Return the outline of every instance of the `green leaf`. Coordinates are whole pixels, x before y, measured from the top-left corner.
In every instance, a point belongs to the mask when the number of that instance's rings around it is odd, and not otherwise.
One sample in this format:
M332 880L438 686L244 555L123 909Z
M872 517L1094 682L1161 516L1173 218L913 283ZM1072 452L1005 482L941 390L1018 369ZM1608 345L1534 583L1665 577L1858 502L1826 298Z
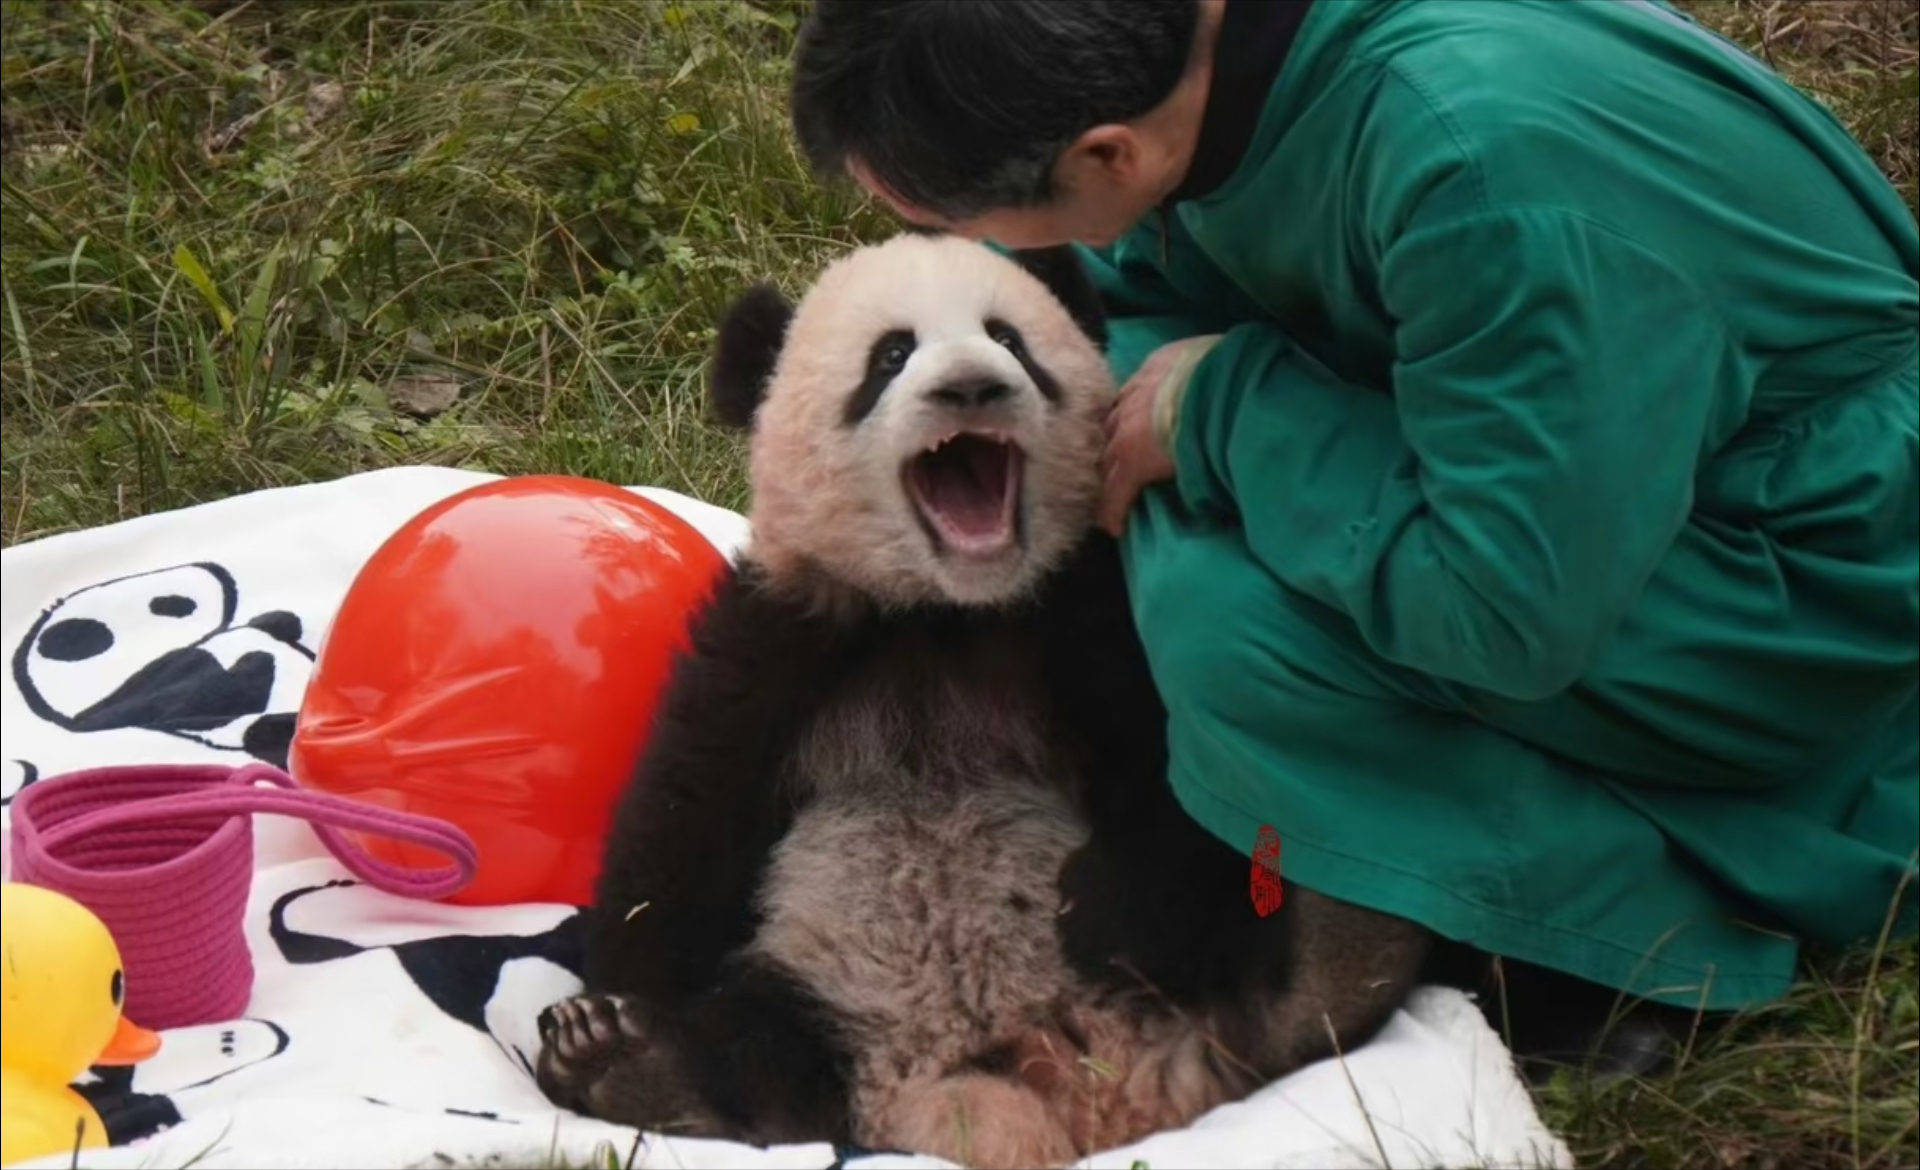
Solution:
M31 394L37 390L36 377L31 343L16 299L11 285L0 285L0 291L4 296L10 323L13 329L20 354L23 378L27 391Z
M705 43L696 45L664 88L671 89L684 81L711 56L711 50Z
M225 398L221 379L210 348L196 321L192 325L193 348L202 383L202 401L207 408L216 412L224 412Z
M240 379L250 385L259 373L257 365L261 344L266 332L266 318L283 251L283 244L276 242L263 263L237 323L237 337Z
M234 316L206 271L184 242L176 247L173 256L176 265L200 293L219 318L223 332L231 333L234 323Z

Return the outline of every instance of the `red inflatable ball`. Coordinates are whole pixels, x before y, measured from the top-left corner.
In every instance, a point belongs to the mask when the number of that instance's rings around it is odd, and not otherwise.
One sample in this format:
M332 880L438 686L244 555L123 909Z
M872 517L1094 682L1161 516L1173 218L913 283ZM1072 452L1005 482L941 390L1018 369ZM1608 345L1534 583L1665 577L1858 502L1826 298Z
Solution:
M540 476L498 480L464 491L425 510L387 540L358 574L324 640L291 743L290 770L301 785L396 810L440 817L466 830L480 852L477 876L453 901L477 906L527 902L589 903L615 801L629 776L676 652L686 645L688 619L726 569L726 557L693 526L658 504L612 485L577 478ZM355 842L382 860L416 869L441 865L445 859L424 849L375 837Z

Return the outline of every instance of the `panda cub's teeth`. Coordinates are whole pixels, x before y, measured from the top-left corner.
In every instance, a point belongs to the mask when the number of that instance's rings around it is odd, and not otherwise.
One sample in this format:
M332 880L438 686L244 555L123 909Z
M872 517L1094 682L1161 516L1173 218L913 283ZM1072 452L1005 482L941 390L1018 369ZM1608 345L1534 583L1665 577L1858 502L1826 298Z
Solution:
M1016 521L1023 469L1023 453L1004 433L983 431L954 431L939 437L908 462L904 475L907 493L934 540L946 551L970 558L999 557L1016 543Z
M957 439L972 438L985 440L1004 445L1010 444L1010 437L996 431L954 431L942 435L924 448L923 453L928 454L937 453Z

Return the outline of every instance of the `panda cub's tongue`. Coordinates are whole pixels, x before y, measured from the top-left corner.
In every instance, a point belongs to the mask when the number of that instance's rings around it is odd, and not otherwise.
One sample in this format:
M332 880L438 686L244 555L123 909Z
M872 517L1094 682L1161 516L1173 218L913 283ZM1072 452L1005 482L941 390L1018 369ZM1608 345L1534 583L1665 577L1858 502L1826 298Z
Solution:
M917 505L945 542L960 552L991 553L1011 542L1019 473L1017 452L1011 445L982 435L964 434L953 437L910 462L908 480Z

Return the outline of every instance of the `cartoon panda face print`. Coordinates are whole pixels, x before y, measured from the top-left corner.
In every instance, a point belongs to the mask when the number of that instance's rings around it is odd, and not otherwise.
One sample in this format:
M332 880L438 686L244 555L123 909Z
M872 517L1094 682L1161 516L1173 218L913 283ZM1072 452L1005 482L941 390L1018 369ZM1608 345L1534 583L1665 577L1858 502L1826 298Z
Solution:
M301 641L303 626L296 614L270 611L236 627L239 593L231 574L219 565L199 562L118 578L78 590L49 606L15 650L11 666L25 703L40 717L74 733L141 728L194 740L215 749L239 751L284 768L297 710L315 656Z
M196 644L231 623L237 595L229 576L215 566L188 565L116 580L83 589L55 603L29 636L28 678L19 680L54 711L79 722L128 678L169 651Z

